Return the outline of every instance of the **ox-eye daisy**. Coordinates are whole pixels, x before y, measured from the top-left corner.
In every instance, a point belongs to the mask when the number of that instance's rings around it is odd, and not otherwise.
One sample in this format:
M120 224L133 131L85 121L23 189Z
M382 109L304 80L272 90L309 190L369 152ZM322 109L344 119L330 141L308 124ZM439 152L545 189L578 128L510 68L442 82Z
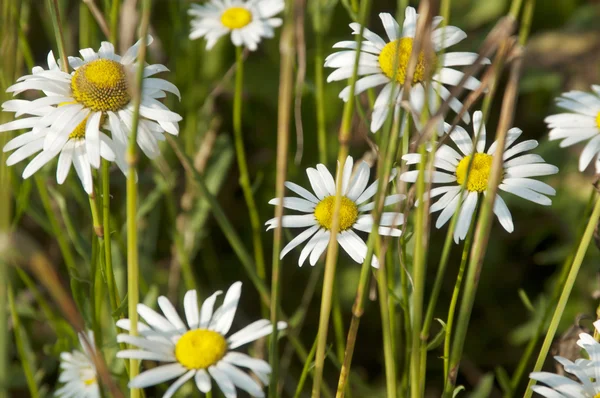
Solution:
M84 398L99 398L100 394L97 379L96 369L91 358L92 356L83 340L83 337L80 333L79 338L83 352L75 349L71 352L64 352L59 356L61 357L59 382L65 384L55 392L55 396L61 398L79 397ZM92 332L88 332L88 341L92 346L93 349L94 340Z
M549 135L549 140L562 140L559 147L567 147L583 141L589 140L582 152L579 161L579 170L584 171L596 155L596 172L600 174L600 85L592 85L593 92L571 91L563 94L555 100L558 106L570 112L553 115L546 117L545 120L550 130Z
M384 85L374 104L370 131L375 132L380 129L388 115L391 99L397 113L400 109L399 103L416 32L418 15L413 7L406 7L405 18L402 29L390 14L386 13L379 14L389 40L388 42L365 27L363 33L364 38L359 52L355 41L340 41L332 47L344 49L327 57L325 66L337 69L327 77L329 82L348 79L352 76L356 54L360 52L358 76L365 76L356 81L355 95L373 87ZM447 52L443 54L444 50L466 38L466 34L459 28L452 26L437 28L441 21L442 17L434 17L432 23L431 46L433 52L427 57L423 51L419 54L411 88L410 97L412 107L419 115L427 98L431 115L437 111L439 99L444 100L450 99L449 105L457 114L463 108L462 103L455 98L451 97L450 92L444 85L456 86L463 77L463 73L449 67L471 65L477 58L479 54L467 52ZM463 86L471 91L477 89L481 82L470 76ZM339 95L345 102L349 99L350 87L346 87ZM361 26L357 23L350 23L353 34L360 34ZM466 112L462 119L468 124L469 116ZM425 86L429 86L429 93L425 96Z
M11 100L2 104L2 110L15 113L17 117L27 113L28 117L13 121L0 126L0 132L27 128L28 131L14 138L3 147L3 152L14 151L7 159L7 165L11 166L39 152L39 153L25 168L21 177L27 178L53 159L58 155L58 162L56 174L57 182L62 185L68 175L72 164L87 194L92 194L93 187L90 157L86 143L86 128L88 117L81 122L69 133L66 143L51 150L43 150L45 140L51 133L51 128L44 120L47 115L55 111L54 107L48 105L44 106L42 99L34 101L20 100ZM125 172L127 167L123 156L118 155L113 140L102 132L98 132L99 136L99 153L101 157L109 161L116 161L120 168ZM50 71L59 71L56 61L50 52L48 59ZM41 68L36 67L33 71L34 75L46 72Z
M545 384L547 386L533 386L532 390L541 395L548 398L569 398L573 397L584 398L600 398L600 344L590 335L586 333L580 333L577 344L586 351L589 359L580 358L573 362L565 358L558 356L553 357L563 365L565 372L573 375L579 382L572 378L548 372L534 372L530 374L530 378ZM600 333L600 320L593 323L596 329Z
M308 257L311 265L315 265L318 259L328 246L336 192L336 183L331 174L323 164L318 164L315 168L307 168L307 174L314 194L292 182L285 182L286 187L302 197L283 197L283 207L305 213L304 215L283 215L282 226L289 228L307 228L284 247L280 255L281 259L290 251L302 243L308 240L300 255L299 262L300 267ZM370 171L368 163L360 162L352 180L353 158L348 156L344 165L342 180L342 192L337 241L355 262L362 263L366 257L367 247L364 240L359 237L354 230L370 233L373 226L373 218L370 213L374 206L374 202L367 203L377 192L378 180L367 187ZM381 217L379 231L380 235L400 236L401 231L394 227L403 224L403 214L395 212L384 212ZM384 204L389 205L397 203L404 199L404 195L397 194L386 196ZM278 219L274 218L266 222L269 230L278 226ZM377 257L373 256L371 265L378 268ZM279 204L279 198L274 198L269 203L275 205ZM396 174L394 168L389 183L393 180Z
M462 204L454 236L455 243L466 237L480 194L486 193L493 158L497 145L495 141L485 152L486 140L486 130L482 122L482 113L478 111L473 114L474 138L481 128L480 134L476 144L463 127L457 126L449 136L459 149L460 153L444 143L435 153L434 167L444 171L433 171L432 183L449 183L452 184L434 188L430 191L430 198L444 194L436 203L431 205L430 212L442 211L436 222L436 227L441 228L452 216L460 201ZM507 133L503 158L503 173L499 189L545 206L551 205L551 199L544 195L555 195L555 190L547 184L531 178L541 176L558 173L558 167L545 163L543 158L535 154L521 154L524 152L536 148L538 144L536 140L527 140L511 147L523 131L517 128L512 128ZM514 230L511 214L503 199L496 194L494 211L504 229L510 233ZM416 182L419 170L405 172L400 177L403 181ZM409 164L418 164L421 160L420 154L407 154L403 158ZM465 181L470 160L474 156L465 191L460 195L461 187ZM450 126L446 123L445 128L449 130Z
M262 38L272 38L274 34L274 28L281 26L283 19L274 17L284 10L284 0L213 0L202 5L192 4L188 12L193 18L191 22L191 30L189 38L194 39L205 37L207 41L206 48L210 50L221 37L231 32L231 40L235 46L244 46L252 51L256 50Z
M138 322L139 338L124 333L117 336L118 342L130 344L139 348L119 351L116 357L165 362L169 363L143 372L129 383L129 388L144 388L177 378L164 394L163 398L171 397L184 383L193 378L199 390L204 393L211 391L211 376L227 398L236 398L236 386L255 397L265 397L261 386L239 367L250 369L262 383L268 384L271 368L267 362L232 350L271 333L273 329L271 322L263 319L254 322L226 338L232 325L240 297L242 282L235 282L227 291L222 306L213 312L215 300L222 292L218 291L205 300L199 310L196 290L187 291L184 298L184 309L187 322L186 326L169 300L165 296L158 297L158 304L164 316L142 304L138 304L138 313L147 323ZM131 322L127 319L117 321L117 326L126 330L130 330ZM280 330L286 328L286 323L280 321L277 326Z
M48 71L36 66L31 75L23 76L7 90L15 95L27 90L42 90L46 96L37 100L12 103L17 116L25 114L34 115L34 118L25 118L0 126L0 131L16 130L22 128L32 128L32 135L39 134L41 130L47 130L43 142L41 157L46 160L59 152L75 134L84 138L85 150L91 167L98 168L100 164L102 136L100 130L104 122L111 131L117 160L123 159L132 124L133 106L130 84L137 66L136 59L140 45L139 41L122 56L115 54L113 44L104 41L97 53L90 48L79 50L83 58L69 57L69 66L75 70L71 74L61 71L51 52L48 57ZM141 117L137 135L137 142L144 153L152 158L159 154L158 141L164 140L163 132L178 135L181 117L167 108L159 99L164 98L168 91L180 96L179 91L173 84L165 80L151 76L168 70L164 65L145 65L142 86L140 113ZM38 161L29 173L34 172L46 162ZM148 37L148 45L153 39Z

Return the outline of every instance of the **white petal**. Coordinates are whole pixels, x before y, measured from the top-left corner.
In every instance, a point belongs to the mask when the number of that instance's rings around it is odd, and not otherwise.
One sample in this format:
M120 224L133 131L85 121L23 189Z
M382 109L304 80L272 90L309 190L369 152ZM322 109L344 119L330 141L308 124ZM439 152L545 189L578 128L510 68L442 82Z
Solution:
M232 284L225 295L223 304L215 313L212 318L209 328L223 335L227 334L231 327L237 308L241 293L242 283L238 281Z
M308 176L311 186L319 199L321 200L327 196L331 195L327 189L327 185L322 179L320 173L316 169L312 168L307 168L306 172Z
M280 198L275 198L267 202L272 205L277 205L282 202L283 202L283 207L294 210L311 213L313 212L315 207L315 203L309 201L304 199L292 197L284 197L282 201L280 201Z
M476 149L478 153L484 153L485 149L486 137L486 128L483 123L482 116L482 111L477 111L473 113L473 119L474 137L478 137L477 143L476 145Z
M227 374L222 371L214 366L210 366L208 371L219 387L226 398L236 398L237 396L234 384L227 375Z
M239 369L232 365L224 361L220 361L215 367L225 373L234 384L241 389L248 392L251 396L260 398L264 397L264 393L259 385L248 375Z
M475 209L477 204L478 194L477 192L470 192L462 204L454 233L454 241L458 244L460 240L464 240L468 232Z
M195 381L198 388L201 392L206 393L210 391L211 391L211 383L210 378L208 374L204 369L201 369L196 372L195 377Z
M171 398L180 387L193 377L197 370L193 369L191 370L190 370L182 376L172 384L169 387L164 394L162 398Z
M401 31L400 26L392 16L391 14L387 13L380 13L379 16L382 22L387 35L390 41L394 41L400 37Z
M370 169L367 163L363 161L358 166L354 176L349 184L348 189L346 196L351 200L356 200L363 192L368 182L370 174Z
M97 169L100 167L100 133L99 126L101 118L101 112L93 112L87 119L85 136L86 148L88 156L89 161L91 166Z
M175 328L167 319L150 308L142 303L137 304L137 311L142 318L146 321L148 325L157 330L164 332L171 332L175 330Z
M222 292L220 289L203 301L200 312L200 322L198 327L202 329L206 329L209 325L213 315L213 310L215 302L217 298Z
M317 224L307 229L301 233L289 242L282 250L280 256L280 260L288 253L296 247L307 240L309 238L321 227Z
M294 183L286 181L284 185L289 189L306 199L316 204L317 203L319 202L319 199L307 190L304 188Z
M496 195L495 200L494 207L494 211L500 223L507 232L512 233L514 229L514 227L511 214L503 199L498 195Z
M199 312L198 307L197 294L196 290L190 290L185 293L184 299L184 309L187 322L190 329L194 329L198 328L199 320Z
M499 189L513 194L520 197L538 204L548 206L552 204L551 199L539 193L529 189L522 186L513 186L504 184L500 184Z
M168 298L164 296L160 296L158 299L158 304L162 311L165 316L168 320L176 329L181 330L186 330L186 327L180 317L175 308Z
M144 388L162 383L163 382L180 376L187 372L187 369L178 363L173 363L166 365L160 366L143 372L132 380L129 384L129 388Z

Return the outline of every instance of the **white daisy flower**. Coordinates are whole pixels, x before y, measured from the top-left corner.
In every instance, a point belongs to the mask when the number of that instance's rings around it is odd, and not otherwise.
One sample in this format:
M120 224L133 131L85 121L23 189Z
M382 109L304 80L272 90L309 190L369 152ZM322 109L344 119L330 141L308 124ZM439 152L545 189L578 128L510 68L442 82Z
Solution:
M434 166L444 171L433 171L431 182L436 183L449 183L452 184L434 188L430 191L430 198L444 194L430 209L431 213L442 210L435 227L440 229L453 215L460 201L462 204L454 236L455 242L465 239L480 195L486 193L493 158L497 145L495 141L485 152L486 130L482 122L482 113L478 111L473 113L473 122L474 138L481 127L480 136L476 143L462 127L456 126L450 137L459 149L460 153L444 143L436 152ZM511 128L507 133L503 158L503 173L499 189L544 206L551 206L551 199L544 195L555 195L555 190L546 183L530 178L558 173L558 167L546 163L540 155L521 153L536 148L538 144L536 140L527 140L512 146L523 131L517 128ZM494 211L505 230L510 233L514 229L511 214L503 199L497 194L494 205ZM419 170L404 172L400 179L407 182L416 182ZM421 160L420 154L407 154L403 158L409 164L418 164ZM465 191L460 195L461 187L465 180L471 156L474 156ZM450 125L445 124L446 131L450 130Z
M388 42L365 27L363 33L364 39L358 52L356 41L342 41L334 44L333 48L340 48L345 50L329 55L326 59L325 66L337 69L328 76L327 82L349 79L352 75L356 56L360 52L358 76L365 76L356 81L354 94L357 95L370 88L384 85L375 102L370 126L373 133L379 130L388 116L391 97L395 105L395 112L399 111L402 92L416 31L418 15L413 7L406 7L405 18L402 29L390 13L379 13L380 17L389 40ZM439 16L432 19L431 47L435 52L428 57L422 51L418 57L410 94L410 101L413 109L420 114L427 97L430 114L436 113L440 100L450 99L449 106L458 114L463 106L459 100L451 97L450 92L444 85L457 85L465 74L449 67L471 65L477 58L479 54L467 52L442 53L445 49L458 43L466 38L466 33L454 26L435 29L443 19ZM481 82L470 76L464 84L465 89L476 90ZM347 102L351 89L348 85L338 96ZM360 34L361 26L357 23L350 23L353 34ZM429 93L425 95L425 83L430 80ZM464 122L469 123L469 116L466 112L463 117ZM486 58L485 63L490 63Z
M577 344L586 351L589 359L580 358L573 362L565 358L558 356L553 357L563 365L565 371L571 374L577 378L579 382L564 376L548 372L532 372L529 377L545 384L547 386L541 386L537 385L532 387L533 391L547 398L569 398L573 397L582 398L600 398L600 344L590 335L586 333L580 333ZM600 320L593 323L597 331L600 331Z
M227 398L236 398L236 386L255 397L265 397L261 386L239 367L250 369L262 383L268 384L271 368L267 362L232 350L270 334L274 330L271 322L265 319L254 322L228 337L237 308L242 286L242 282L236 282L228 289L222 306L213 312L215 300L223 291L218 291L205 300L199 310L196 290L187 291L184 298L184 309L187 322L186 326L169 300L165 296L158 297L158 304L164 316L156 312L143 304L138 304L138 313L147 323L138 322L139 337L123 334L117 335L117 341L139 347L118 352L116 357L164 362L168 363L143 372L129 383L129 388L144 388L177 378L164 394L163 398L171 397L184 383L193 378L199 390L204 393L211 391L211 376ZM130 319L117 320L117 326L130 331ZM287 326L285 322L279 322L277 326L280 331Z
M44 150L44 144L47 138L51 133L51 126L45 126L48 115L54 112L56 108L43 103L49 97L45 97L39 100L32 101L22 100L11 100L4 103L2 109L8 112L15 112L16 118L26 113L28 117L0 125L0 132L28 128L27 132L15 137L4 146L3 152L14 151L7 159L7 165L11 166L39 152L39 153L25 168L21 177L27 178L53 159L58 155L58 163L56 177L59 184L63 184L73 165L85 191L91 195L93 187L90 156L86 142L86 128L89 117L80 122L68 135L66 142L50 150ZM115 156L115 146L113 140L102 132L98 132L99 140L99 155L109 161L116 161L124 172L127 167L123 156ZM50 71L60 72L58 65L50 52L49 57ZM33 71L33 76L30 80L35 81L40 73L48 72L41 68L37 67Z
M571 91L563 94L555 100L558 106L570 112L553 115L546 117L545 120L550 130L549 135L549 140L562 140L559 147L567 147L584 141L589 140L582 152L579 161L579 170L584 171L596 155L596 172L600 173L600 132L600 85L592 85L592 93L577 91Z
M84 351L74 350L71 352L64 352L59 356L61 357L59 382L65 384L55 392L55 396L61 398L77 397L86 398L100 398L100 393L97 378L96 369L92 359L92 356L83 340L83 336L79 334L80 344ZM88 331L88 338L93 350L94 339L92 331Z
M79 50L83 58L69 57L69 64L75 71L69 74L61 71L51 52L48 57L48 71L36 66L33 70L33 74L21 77L8 91L16 95L27 90L42 90L46 96L34 101L16 102L10 104L18 116L28 114L41 119L25 118L0 126L0 132L31 127L33 134L47 128L42 148L45 153L38 155L44 159L58 154L71 138L75 131L80 128L78 135L84 138L85 149L90 166L96 168L100 166L102 136L100 130L104 121L111 131L115 149L116 160L122 165L130 131L132 126L133 106L130 90L130 82L137 68L136 59L140 45L139 41L122 56L115 54L113 45L104 41L97 53L90 48ZM171 82L151 76L168 70L164 65L156 64L145 66L144 73L137 142L142 150L148 157L153 158L159 154L158 141L164 140L163 132L178 135L181 117L167 108L159 99L164 98L169 91L180 97L179 90ZM46 162L35 162L30 173L34 172ZM147 43L153 42L149 35Z
M193 40L204 36L208 42L206 47L209 51L221 37L231 32L231 40L235 46L244 46L252 51L256 50L262 38L274 38L274 29L282 25L282 19L273 17L284 10L285 5L283 0L212 0L201 5L193 3L187 13L193 17L191 24L191 31L189 38Z
M307 174L314 194L292 182L285 182L285 186L302 197L283 197L283 207L305 213L301 215L283 215L282 226L289 228L307 228L283 248L280 258L302 243L308 240L300 255L299 266L310 256L309 263L314 266L327 247L329 242L336 191L336 183L332 175L323 164L319 164L314 168L307 168ZM342 192L337 241L355 262L361 263L365 260L367 249L365 241L358 236L354 230L370 233L374 222L371 212L375 206L374 202L365 203L376 194L378 187L378 180L367 187L371 170L366 162L360 162L352 179L353 158L348 156L345 163L342 178ZM396 212L382 212L379 230L379 235L400 236L401 231L395 227L403 224L403 214ZM398 203L406 197L400 194L385 196L384 206ZM277 217L267 221L268 230L276 228L279 224ZM373 255L371 264L374 268L379 266L377 258ZM279 198L274 198L268 204L279 205ZM392 182L396 175L395 168L388 182Z

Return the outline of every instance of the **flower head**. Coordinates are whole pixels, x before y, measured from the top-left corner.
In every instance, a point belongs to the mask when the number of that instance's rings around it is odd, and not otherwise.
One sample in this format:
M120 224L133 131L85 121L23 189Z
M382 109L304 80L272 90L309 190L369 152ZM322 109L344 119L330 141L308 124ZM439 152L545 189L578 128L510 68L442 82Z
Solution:
M549 140L562 140L559 147L567 147L584 141L588 141L583 150L580 156L579 163L579 170L582 171L586 169L594 157L596 157L596 173L600 173L600 158L598 157L600 153L600 85L593 85L591 93L579 91L571 91L563 94L555 100L557 105L569 112L552 115L544 118L550 130L549 135Z
M83 337L80 333L79 338L83 351L76 350L61 353L60 374L59 381L65 384L55 392L55 396L67 398L68 397L99 398L100 394L97 379L96 369L91 358L92 356L83 340ZM93 347L94 341L93 333L89 330L88 335L88 341Z
M323 164L319 164L314 168L307 168L307 174L311 185L315 194L291 182L285 182L286 187L302 197L283 197L283 207L305 213L301 215L283 215L281 226L291 228L307 228L283 248L280 257L282 258L295 247L308 240L300 255L299 262L300 267L308 257L311 265L315 265L318 259L325 250L329 242L336 194L336 184L331 174ZM353 158L348 156L344 165L342 180L342 192L337 241L355 262L362 263L366 257L367 246L354 230L370 233L374 222L370 213L374 206L374 202L367 203L377 192L378 180L367 187L370 171L366 162L361 162L352 178ZM379 231L381 235L399 236L402 232L394 227L403 224L403 214L395 212L384 212L381 217ZM404 195L388 195L383 204L388 205L397 203L404 199ZM269 230L278 226L278 219L274 218L266 222ZM378 267L377 257L373 255L372 266ZM275 205L279 204L279 198L274 198L269 203ZM390 182L396 177L394 169Z
M580 333L577 343L580 347L586 351L589 359L580 358L573 362L568 359L558 356L554 357L559 363L563 365L565 372L573 375L579 382L570 378L560 375L548 372L532 372L529 377L547 385L545 386L537 385L532 387L533 391L545 397L552 398L567 398L571 397L590 398L600 398L600 344L590 335L586 333ZM600 320L593 323L597 331L600 331Z
M132 124L133 110L129 82L135 71L139 42L130 48L124 56L116 55L112 44L103 42L98 52L88 48L80 51L82 58L69 57L69 65L74 71L68 74L61 70L51 51L48 55L48 70L34 66L31 75L23 76L7 90L15 95L28 90L40 90L46 95L34 101L20 100L7 101L2 105L5 111L15 112L16 117L27 116L0 126L0 132L24 129L30 130L13 139L4 147L4 151L16 150L8 159L9 164L17 163L35 153L40 152L25 169L23 177L27 178L59 154L57 177L59 183L63 183L73 163L87 193L91 192L91 168L99 168L101 158L116 162L122 170L126 171L125 153ZM164 140L163 132L178 135L181 117L170 110L158 100L170 92L180 96L178 89L171 82L150 76L169 70L161 64L145 66L144 73L137 142L144 153L152 158L159 154L158 141ZM110 138L102 132L103 128L111 131ZM148 43L153 42L149 36Z
M327 57L325 66L337 69L327 77L328 82L348 79L352 76L356 57L360 54L358 76L364 76L356 81L354 94L357 95L370 88L384 85L374 104L370 131L375 132L380 129L387 117L391 107L390 98L394 105L395 113L399 111L408 65L416 33L418 15L413 7L406 7L405 18L402 28L390 14L386 13L379 14L389 40L385 40L365 27L363 33L364 39L359 50L355 41L344 41L336 43L333 47L344 49ZM464 74L450 67L470 65L478 58L478 54L466 52L441 52L466 38L466 34L457 27L449 26L437 28L441 21L442 17L434 17L432 23L431 46L423 46L433 48L432 54L419 53L416 67L412 80L410 100L413 109L420 114L427 98L431 115L437 111L438 99L449 100L449 105L456 113L460 112L463 106L461 102L451 96L449 90L443 85L458 85ZM463 86L471 91L477 89L481 82L470 76ZM351 87L346 87L339 95L344 101L348 101ZM361 26L357 23L350 23L353 34L360 34ZM462 119L468 124L470 116L466 112ZM429 90L426 96L425 89L426 85ZM490 63L486 58L485 63ZM429 85L424 83L431 81Z
M184 298L184 307L187 325L183 321L170 301L164 296L158 297L158 304L164 316L156 312L143 304L138 304L138 313L147 323L138 322L139 338L124 333L117 336L118 342L130 344L139 348L119 351L116 357L166 362L165 364L143 372L130 382L130 388L144 388L177 378L162 397L169 398L185 383L193 378L199 390L204 393L211 391L211 376L227 398L236 396L236 386L255 397L265 397L259 384L238 367L246 368L252 371L263 383L267 384L271 368L267 362L232 350L269 334L274 330L269 320L255 321L241 330L227 337L233 322L241 292L242 282L236 282L228 289L222 306L213 312L215 301L222 291L218 291L205 300L199 310L196 290L187 291ZM131 323L129 319L117 320L117 326L130 331ZM278 322L278 329L284 329L287 325L283 322Z
M440 146L435 152L434 166L443 171L435 170L427 179L434 183L447 183L451 184L432 188L429 197L442 196L437 202L431 205L430 212L442 211L436 222L436 227L440 228L451 218L460 202L462 204L454 236L455 243L466 237L480 194L486 194L494 154L498 145L495 141L485 152L486 140L486 129L482 122L482 113L478 111L473 114L474 139L461 127L457 125L450 135L460 152L445 144ZM538 144L536 140L527 140L513 146L522 132L519 128L512 128L507 133L503 158L503 172L499 189L547 207L552 201L545 195L554 195L555 191L552 187L531 177L550 175L559 172L557 167L546 163L540 155L521 153L536 148ZM505 230L511 233L514 229L510 211L500 195L496 195L494 211ZM401 174L402 181L413 182L417 180L419 171L415 170ZM419 164L422 157L418 154L407 154L403 158L409 164ZM467 180L468 163L472 163L471 169ZM461 193L461 186L466 183L465 190ZM450 125L446 124L445 128L449 131ZM474 140L480 130L477 142Z
M194 39L205 37L207 41L207 49L211 49L221 37L231 32L231 40L235 46L244 46L252 51L256 50L262 38L272 38L274 34L274 28L281 26L283 20L274 16L283 11L285 5L282 0L214 0L201 5L193 4L188 12L193 18L191 24L192 28L189 38Z

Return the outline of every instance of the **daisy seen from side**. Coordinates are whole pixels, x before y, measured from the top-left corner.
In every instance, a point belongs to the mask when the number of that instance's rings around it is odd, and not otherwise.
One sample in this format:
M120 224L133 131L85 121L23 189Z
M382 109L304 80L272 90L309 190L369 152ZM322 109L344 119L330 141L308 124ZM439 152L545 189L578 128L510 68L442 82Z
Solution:
M473 138L459 125L449 134L459 151L445 144L441 145L435 152L434 162L435 170L428 180L435 184L450 184L430 189L429 198L442 197L429 207L431 213L442 210L436 222L436 228L441 228L451 217L460 203L462 203L454 235L455 243L465 239L481 194L486 194L494 154L498 145L495 141L485 152L486 140L486 129L482 122L482 114L479 110L473 114ZM558 173L558 167L546 163L542 157L536 154L524 154L524 152L534 149L538 144L536 140L525 140L513 146L523 131L517 128L511 128L507 133L503 158L503 174L498 188L502 191L507 192L541 205L550 206L552 200L545 195L554 195L556 190L547 184L532 178ZM501 196L497 193L494 205L494 212L503 228L510 234L514 229L511 213ZM419 170L402 173L401 180L414 183L418 179ZM409 164L419 164L422 157L418 154L408 154L402 157ZM471 157L473 157L471 170L467 178L467 171ZM466 189L461 193L461 187L466 179ZM445 124L446 131L450 129L450 125ZM479 138L475 141L478 131L480 131Z
M336 69L328 77L327 82L345 80L352 76L356 56L360 53L360 57L354 94L357 95L368 89L383 85L383 88L375 100L370 127L372 132L378 131L385 121L392 106L398 113L413 43L415 39L418 15L413 7L407 7L402 28L390 13L380 13L379 16L389 40L388 41L366 28L362 31L364 39L359 50L355 41L340 41L332 47L344 50L331 54L326 58L325 66ZM420 114L427 100L430 114L436 113L440 101L449 100L450 108L458 114L463 106L459 100L453 97L445 85L456 86L465 75L452 67L472 65L478 57L478 53L462 52L442 52L466 38L466 33L454 26L438 27L442 20L439 16L432 19L431 47L434 51L427 56L423 51L419 54L410 92L410 102L414 111ZM464 85L465 89L474 90L481 84L475 77L468 77ZM341 91L339 97L345 101L349 100L350 86ZM350 23L353 34L360 34L361 26L357 23ZM463 116L465 123L469 123L469 114L465 112ZM483 63L490 63L485 58ZM426 96L426 86L429 90Z
M286 245L279 256L282 258L293 249L308 240L300 254L299 265L300 267L308 257L311 265L315 265L319 258L328 246L335 202L336 184L332 175L323 164L319 164L314 168L307 168L307 174L314 194L293 182L285 182L285 186L301 197L283 197L283 207L305 213L301 215L283 215L282 220L282 228L306 228ZM337 241L355 262L362 263L366 257L367 247L365 242L355 231L370 233L374 222L371 212L374 207L374 202L368 202L377 192L379 182L377 180L367 187L371 170L366 162L361 162L352 177L354 161L349 155L345 161L342 178L342 192ZM400 236L401 231L395 227L403 224L403 214L396 212L382 212L379 230L379 235ZM404 199L404 195L394 194L385 197L384 206L398 203ZM267 230L276 228L279 224L277 217L267 221ZM375 267L379 267L377 258L373 255L371 264ZM280 202L278 198L274 198L268 204L276 205ZM394 169L388 183L394 180L396 174Z
M274 38L274 29L282 25L282 19L275 16L283 11L285 5L282 0L213 0L203 4L192 4L188 12L192 18L189 38L193 40L203 37L207 40L206 48L210 51L221 37L230 33L232 42L237 47L244 46L252 51L256 50L262 38Z
M254 397L265 397L262 387L249 375L239 368L249 369L263 384L268 384L271 368L268 363L233 350L272 333L273 327L270 321L265 319L256 321L227 337L235 316L241 292L242 282L236 282L228 289L221 307L213 311L216 299L223 291L218 291L206 299L198 309L196 290L187 291L184 298L184 308L187 325L182 320L171 302L164 296L158 297L158 305L162 311L162 315L143 304L138 304L138 313L146 323L138 322L139 337L123 334L116 336L118 341L138 348L119 351L116 357L163 362L167 363L141 373L129 383L129 388L146 388L176 378L166 391L162 398L170 398L184 383L193 378L198 389L204 393L211 391L213 379L226 398L233 398L237 397L236 388L240 388ZM130 330L131 323L129 319L117 320L117 326L125 330ZM279 322L277 326L279 330L286 328L286 322Z
M594 157L596 157L595 165L596 173L600 173L600 85L592 85L592 92L572 91L564 93L556 99L556 104L567 112L557 114L546 117L545 120L550 130L549 135L549 140L562 140L559 144L561 148L568 147L586 141L587 142L582 151L579 160L579 170L584 171L591 162Z
M72 398L76 397L87 398L100 398L100 393L97 378L96 369L92 359L92 356L83 340L83 336L79 334L80 345L84 351L74 350L70 352L63 352L61 355L59 382L64 383L64 385L55 391L55 396L61 398ZM93 347L94 341L93 334L90 330L88 333L88 341Z
M600 344L590 335L586 333L580 333L577 343L587 354L588 358L579 358L573 362L568 359L558 356L553 357L564 367L565 372L575 376L572 378L548 372L531 372L530 378L545 384L531 387L533 391L547 398L568 398L572 397L585 398L600 398ZM597 331L600 331L600 321L595 321L594 325Z

